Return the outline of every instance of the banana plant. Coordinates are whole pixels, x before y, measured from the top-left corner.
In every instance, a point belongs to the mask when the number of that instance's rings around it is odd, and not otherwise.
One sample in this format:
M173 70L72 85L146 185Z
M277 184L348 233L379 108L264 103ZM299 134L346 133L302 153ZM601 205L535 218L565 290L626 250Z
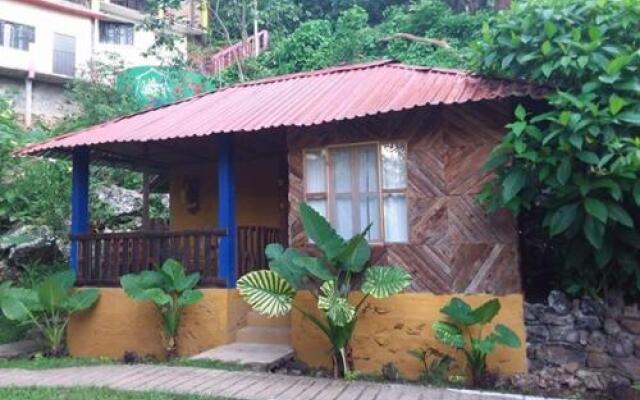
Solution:
M486 358L495 349L497 345L501 345L512 348L517 348L521 346L521 342L517 335L509 328L502 324L497 324L489 334L483 336L483 331L486 325L490 323L499 312L501 306L498 299L492 299L474 309L460 298L455 297L439 311L449 317L449 321L438 321L433 324L433 328L436 338L444 344L464 353L467 363L470 383L474 386L481 386L487 373L486 364Z
M11 320L17 321L35 326L42 334L48 345L48 353L53 356L59 356L64 354L64 341L67 327L72 314L89 308L94 305L100 295L97 289L74 290L76 275L71 271L63 271L48 276L39 284L32 289L13 287L11 282L3 282L0 286L0 308L5 316Z
M303 201L298 208L306 235L322 253L319 257L308 255L295 248L284 248L279 244L268 244L265 250L270 269L251 272L238 279L237 286L240 294L257 313L272 317L281 316L290 312L294 307L323 332L331 342L334 376L345 376L350 375L349 344L361 311L369 296L380 299L389 297L400 292L410 285L411 277L404 269L396 266L373 266L370 261L371 249L365 238L370 227L346 241L331 226L328 221ZM319 318L294 304L294 298L298 290L306 290L313 295L324 318ZM358 289L365 295L353 304L350 294Z
M197 273L186 275L184 267L181 263L173 259L167 259L159 270L152 270L144 271L138 274L128 274L121 277L120 284L129 297L137 301L150 301L154 303L162 318L163 324L163 339L167 356L171 358L177 356L177 347L178 333L182 314L185 307L196 303L203 298L203 293L199 290L194 289L201 276Z

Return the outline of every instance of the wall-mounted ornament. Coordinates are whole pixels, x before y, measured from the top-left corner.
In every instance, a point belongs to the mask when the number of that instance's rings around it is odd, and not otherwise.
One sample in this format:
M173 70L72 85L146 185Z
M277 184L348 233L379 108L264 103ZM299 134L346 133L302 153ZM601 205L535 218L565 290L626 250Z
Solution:
M181 194L182 198L182 202L190 213L194 214L198 212L200 205L200 186L198 178L184 176L183 180Z

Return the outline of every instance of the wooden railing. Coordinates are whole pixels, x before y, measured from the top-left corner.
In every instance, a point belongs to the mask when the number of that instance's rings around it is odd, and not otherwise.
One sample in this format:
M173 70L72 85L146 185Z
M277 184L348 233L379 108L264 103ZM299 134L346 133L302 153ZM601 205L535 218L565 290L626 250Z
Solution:
M89 285L117 286L121 275L157 268L168 258L173 258L183 263L188 272L199 272L201 276L200 284L204 286L220 286L224 285L218 278L218 243L220 238L226 234L224 230L194 230L190 231L164 232L145 231L141 232L109 233L88 234L71 236L71 240L76 240L78 244L78 285Z
M281 238L280 229L276 228L263 227L259 226L241 226L237 228L238 264L238 278L252 270L263 269L267 267L267 260L265 254L265 248L268 243L281 243Z
M258 31L257 43L255 36L251 35L245 40L229 46L210 56L199 60L194 60L196 64L199 64L199 70L203 73L209 75L219 75L224 69L237 62L241 62L248 58L254 57L256 52L256 45L260 53L267 49L269 45L269 35L267 30Z

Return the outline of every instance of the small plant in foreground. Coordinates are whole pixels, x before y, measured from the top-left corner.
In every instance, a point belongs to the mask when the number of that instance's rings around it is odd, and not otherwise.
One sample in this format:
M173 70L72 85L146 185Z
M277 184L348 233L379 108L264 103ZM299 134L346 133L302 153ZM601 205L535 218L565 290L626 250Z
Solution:
M423 365L424 370L420 378L421 382L431 385L440 386L448 384L451 380L451 369L454 363L454 358L449 355L443 353L434 348L429 348L425 350L423 349L409 351L409 354L413 356L420 361Z
M498 299L492 299L474 309L460 298L455 297L439 311L448 316L451 321L437 321L432 325L437 339L446 345L464 353L467 363L470 383L474 386L482 386L488 376L486 365L486 358L495 348L498 344L513 348L521 346L521 341L513 331L504 325L500 324L495 325L494 330L489 334L483 336L483 328L492 321L499 311L501 306Z
M305 232L322 253L321 257L308 256L293 248L284 249L280 244L269 244L265 250L269 263L269 270L261 270L248 273L238 280L237 285L239 292L255 311L271 317L283 315L291 311L294 307L320 329L331 342L334 376L350 377L350 352L349 343L359 317L359 313L369 296L376 298L386 298L399 293L411 284L411 276L403 269L396 266L372 266L370 262L371 249L365 238L370 227L348 240L343 239L319 213L303 201L299 210ZM325 318L319 318L294 304L296 290L308 289L317 301L317 306ZM358 288L364 294L355 305L351 303L350 294Z
M203 292L194 289L201 276L197 273L186 275L184 266L176 260L167 259L159 270L151 271L144 271L138 274L128 274L121 277L121 286L130 297L137 301L152 301L156 306L162 317L163 323L163 337L168 358L177 356L177 340L181 317L185 306L195 304L203 298Z
M90 308L97 300L100 292L96 289L75 290L74 286L76 277L72 271L63 271L50 275L32 289L12 287L11 282L3 282L0 286L0 307L4 315L9 319L21 322L35 326L43 335L47 342L49 348L48 353L53 356L60 356L64 354L64 341L67 327L72 314Z

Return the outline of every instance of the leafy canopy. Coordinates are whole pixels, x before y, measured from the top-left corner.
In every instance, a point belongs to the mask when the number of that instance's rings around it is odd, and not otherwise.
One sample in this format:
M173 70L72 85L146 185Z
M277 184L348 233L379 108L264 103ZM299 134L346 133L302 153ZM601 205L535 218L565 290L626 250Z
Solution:
M595 295L608 288L622 288L632 295L640 291L640 266L638 262L640 239L638 232L640 197L640 85L640 2L628 0L519 1L511 11L498 14L483 26L483 39L476 47L477 69L486 73L536 81L548 85L548 105L541 113L537 107L519 105L515 111L515 118L501 144L495 148L486 167L496 172L496 179L486 187L480 199L492 209L506 207L517 213L536 208L544 209L544 218L540 222L546 231L562 248L566 288L572 292L587 291Z

